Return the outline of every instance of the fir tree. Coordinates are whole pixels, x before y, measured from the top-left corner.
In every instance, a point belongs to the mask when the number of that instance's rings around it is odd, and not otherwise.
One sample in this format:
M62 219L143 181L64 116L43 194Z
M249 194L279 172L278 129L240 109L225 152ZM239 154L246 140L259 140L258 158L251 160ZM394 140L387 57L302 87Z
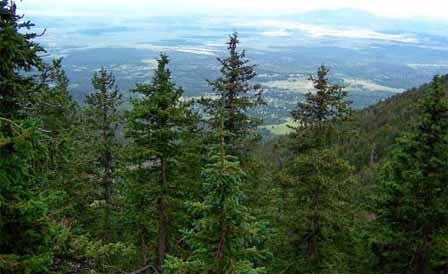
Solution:
M185 240L191 251L190 256L186 259L170 256L166 264L167 273L187 274L202 273L218 274L223 273L233 274L260 273L267 273L262 264L268 254L265 250L258 249L263 243L264 239L260 234L261 225L248 213L248 209L242 204L242 196L241 185L244 174L240 168L236 157L227 154L225 140L226 135L225 126L225 120L226 111L222 108L217 114L221 123L216 135L219 143L210 150L209 163L203 170L203 192L205 196L201 202L193 202L189 204L195 219L190 230L185 230Z
M385 196L378 208L378 220L384 229L380 240L375 241L374 247L379 259L379 267L385 272L414 273L441 273L447 269L446 243L448 227L448 189L446 183L448 179L448 106L445 93L442 88L440 76L436 76L433 81L433 87L427 91L425 96L420 105L420 113L419 120L412 133L401 138L384 168L384 186ZM445 249L445 254L441 253L439 258L436 251Z
M113 232L111 220L111 212L113 205L114 184L116 177L115 171L118 163L121 144L118 138L118 128L121 121L121 117L119 108L122 103L121 95L115 85L115 77L103 68L100 71L95 73L92 82L94 93L88 95L86 99L87 106L86 113L87 122L92 133L91 149L94 151L94 163L97 183L101 185L102 191L100 198L104 203L104 210L102 226L102 239L110 241Z
M256 127L261 124L260 120L250 115L250 111L262 102L261 98L262 90L259 85L253 85L249 82L256 76L255 65L249 64L245 51L239 52L238 49L239 39L237 33L233 33L229 38L228 45L229 56L225 59L217 58L221 66L220 72L222 76L214 81L209 81L209 84L213 89L218 99L206 99L202 100L208 114L212 118L210 121L212 128L218 129L221 123L212 117L218 117L216 112L219 108L219 104L224 100L224 108L225 114L224 129L229 133L225 138L226 144L232 153L241 152L256 135Z
M135 147L132 158L135 169L130 171L134 179L130 188L132 192L129 197L137 210L135 218L140 221L141 239L140 244L143 248L144 265L148 263L147 252L157 254L155 261L155 267L159 272L163 272L162 265L169 249L169 243L174 238L170 234L176 221L173 217L176 211L176 196L181 195L177 192L182 189L180 177L177 177L179 170L178 161L182 155L185 133L192 123L190 112L187 104L182 101L182 89L176 86L171 79L171 73L168 67L169 60L166 55L161 54L158 65L152 80L149 84L139 84L134 91L140 95L133 102L133 108L130 112L128 119L128 135L134 143ZM156 226L155 236L157 243L148 243L148 238L155 228L151 225L155 220ZM145 249L149 245L154 245L155 251L149 251ZM157 209L153 213L153 208Z
M325 150L313 150L299 156L289 164L287 169L283 171L286 175L282 183L287 190L283 198L287 205L284 209L284 221L287 226L287 230L281 232L289 236L280 243L279 249L282 256L286 256L288 261L296 262L289 267L288 273L349 273L349 252L352 240L349 233L353 223L353 210L351 206L351 189L355 185L352 176L353 169L347 161L338 158L336 152L325 148Z
M32 78L24 76L22 72L29 72L36 69L40 69L42 65L42 61L38 54L44 51L42 47L33 41L38 35L30 32L24 33L34 26L30 21L23 21L21 16L17 15L15 1L4 0L0 0L0 54L1 58L0 67L0 116L9 119L17 118L21 115L23 116L25 111L23 107L30 102L30 94L36 89Z
M41 118L46 128L55 140L58 135L62 135L64 131L71 127L66 126L74 122L76 115L79 110L77 105L70 94L69 87L69 80L62 66L63 59L54 59L51 64L43 64L38 84L39 92L35 94L32 99L33 103L31 110L32 115L36 116Z
M299 150L305 150L309 148L314 148L321 147L329 139L329 135L334 132L330 131L336 123L346 120L351 113L350 102L346 101L348 94L341 85L330 85L328 77L330 69L323 65L318 68L317 76L311 75L309 79L313 84L315 92L310 92L305 95L305 102L298 102L297 109L291 113L294 120L299 126L296 127L294 137L298 138L299 144L297 144Z
M351 111L349 103L344 100L348 94L340 85L330 85L328 78L329 69L322 65L318 70L317 77L309 76L316 91L305 94L305 101L298 103L297 109L291 113L298 125L292 135L291 151L289 156L291 160L286 164L281 177L286 204L285 209L292 212L286 213L283 221L287 224L284 233L295 235L285 240L294 251L286 255L297 254L287 260L296 260L298 263L290 267L290 271L316 273L340 272L347 271L348 262L345 252L349 243L348 238L344 236L348 226L351 212L350 203L351 196L350 189L353 185L350 179L353 170L349 163L339 158L335 150L328 145L337 133L334 129L338 123L347 119Z
M45 143L46 133L41 127L41 123L36 119L27 116L26 105L31 101L32 95L37 87L31 78L23 76L21 72L39 68L41 60L38 54L42 49L31 40L37 36L31 33L23 34L22 29L28 29L33 25L29 22L21 22L21 17L16 14L16 6L14 2L0 1L0 54L1 58L0 67L0 273L39 273L48 272L48 268L52 261L52 247L55 242L55 234L56 230L48 216L49 204L55 197L53 193L46 192L47 177L42 167L47 159L47 147Z

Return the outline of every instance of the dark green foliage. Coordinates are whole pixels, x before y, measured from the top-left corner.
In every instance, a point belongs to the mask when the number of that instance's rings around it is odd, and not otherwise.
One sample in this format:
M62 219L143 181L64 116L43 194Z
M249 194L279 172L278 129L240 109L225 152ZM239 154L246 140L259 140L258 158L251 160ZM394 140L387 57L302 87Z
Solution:
M55 229L48 217L50 203L54 197L53 193L44 192L47 186L48 180L43 166L49 156L45 141L46 135L37 119L26 118L24 105L31 102L33 92L36 87L31 78L20 75L21 70L29 71L39 65L41 61L37 54L42 49L31 41L35 34L22 34L18 31L23 28L28 28L32 26L30 22L23 23L19 22L20 17L16 15L16 9L15 4L8 1L0 1L0 54L1 58L0 67L0 273L38 273L47 272L48 267L51 263Z
M39 168L42 162L46 160L48 153L44 141L44 136L38 128L38 124L29 120L17 122L2 120L1 125L10 124L8 125L15 134L6 136L0 131L0 180L1 184L0 193L0 273L41 273L46 271L51 263L52 255L51 249L54 237L52 225L48 218L49 207L48 200L54 198L42 192L48 180ZM14 152L10 153L12 147Z
M323 65L317 70L317 77L311 75L309 80L313 82L315 93L310 92L305 95L306 99L305 102L299 102L296 110L291 113L296 122L300 122L299 128L314 128L323 126L324 123L331 122L341 121L345 120L350 113L349 103L343 100L348 96L348 92L344 90L342 86L330 84L328 78L329 69Z
M329 69L323 65L317 70L317 77L311 75L309 79L313 84L315 91L305 94L305 101L298 103L297 109L291 112L293 118L299 125L295 128L295 132L294 136L299 139L296 147L301 151L311 148L321 147L326 144L330 138L331 134L334 134L334 126L338 123L347 120L351 113L350 102L346 101L346 97L348 96L348 92L344 90L342 86L336 85L330 85L328 77Z
M246 57L246 51L238 52L238 45L240 42L237 33L233 33L227 43L229 54L227 58L223 59L217 58L221 66L220 72L221 76L217 80L208 82L213 89L217 98L215 99L203 99L202 102L205 105L207 114L212 118L209 121L212 128L216 129L220 126L217 113L220 104L224 102L225 119L224 124L224 129L230 133L226 137L226 143L230 152L235 153L240 152L251 143L256 135L256 128L262 121L250 115L249 111L258 105L262 103L261 97L262 91L260 85L253 85L249 82L256 76L255 65L251 65Z
M432 273L446 269L447 253L438 259L433 252L434 248L447 248L445 241L448 229L448 202L447 198L448 190L446 183L448 179L448 106L445 93L442 87L441 80L439 76L434 78L432 89L428 90L420 106L420 115L416 127L412 133L401 138L393 152L390 160L386 162L384 169L384 186L385 196L379 207L379 221L384 229L382 240L375 244L381 269L387 272L416 273Z
M189 230L185 231L185 241L191 250L189 255L186 259L170 257L166 264L167 273L208 273L213 274L226 273L230 274L245 273L251 274L266 273L266 268L261 266L267 255L266 251L257 249L263 245L263 238L260 234L264 227L248 214L248 210L242 203L241 183L244 175L236 158L225 153L225 137L224 124L226 112L221 108L220 116L221 126L217 135L220 142L210 151L209 162L203 170L203 192L205 196L201 202L189 202L194 221Z
M352 163L359 169L368 166L377 164L383 160L390 152L397 139L404 132L408 132L413 126L418 118L418 102L422 99L423 95L431 89L431 84L424 84L419 89L415 88L392 97L384 101L360 111L354 112L353 119L346 124L348 130L352 131L352 134L347 134L342 142L338 142L341 147L341 150ZM448 87L448 75L441 76L441 83L444 90Z
M89 138L90 147L89 152L93 154L91 163L93 166L92 171L94 176L89 177L93 184L100 186L101 191L95 197L95 202L104 212L100 215L97 218L102 215L101 227L96 230L101 231L102 239L106 241L110 241L114 231L111 220L115 188L114 185L117 181L116 176L116 171L119 161L121 146L118 136L118 128L121 122L121 115L118 108L122 105L121 95L115 85L115 77L103 68L100 71L95 73L91 83L95 91L86 97L86 103L87 106L85 111L86 121L91 134Z
M46 129L51 132L50 134L55 140L57 136L62 135L69 128L69 124L76 120L77 113L79 110L77 105L73 100L69 92L69 81L62 67L62 59L56 59L49 65L44 63L39 79L39 92L32 95L33 105L31 109L31 114L41 118Z
M448 274L448 105L447 100L448 76L435 77L433 82L352 114L345 89L329 82L329 69L322 65L311 78L315 91L309 93L291 114L298 125L293 133L266 143L258 142L256 131L260 121L253 116L261 99L261 88L251 83L256 74L244 51L238 52L239 39L236 33L230 36L227 59L219 59L221 76L210 84L216 95L202 101L203 117L192 111L195 106L183 98L183 92L172 80L167 55L161 55L152 80L135 88L135 95L126 120L122 120L121 109L122 99L115 85L115 77L104 69L99 70L92 79L93 91L86 99L84 107L78 106L70 96L69 82L60 59L46 65L38 56L44 50L33 41L37 34L26 34L33 25L17 16L14 1L0 1L0 273L179 273L187 274L328 273L407 273Z
M350 228L354 225L353 219L352 198L351 190L356 184L353 175L353 169L348 162L340 158L336 150L331 146L335 134L342 134L337 131L339 125L348 118L351 113L349 102L344 101L348 94L341 86L329 84L328 75L329 69L322 65L318 70L317 77L311 76L309 80L313 82L316 92L305 94L305 101L298 103L297 109L292 112L293 117L299 124L290 138L286 153L287 161L276 176L280 185L281 209L282 215L277 219L281 224L277 244L273 247L278 254L280 267L289 273L342 273L350 270L350 255L348 251L353 248L353 242L349 235Z
M134 91L139 95L138 99L133 100L133 107L128 116L128 130L127 135L133 143L131 161L128 201L134 207L132 213L137 231L140 235L138 240L141 247L143 265L149 263L152 254L158 254L151 259L155 259L155 266L160 272L164 260L171 244L176 243L173 235L177 226L176 214L179 207L177 200L187 193L180 192L185 189L184 184L188 182L188 173L181 173L181 167L189 150L188 145L193 143L187 137L193 137L194 132L188 133L189 130L194 130L194 117L190 112L187 104L181 101L182 90L173 83L168 66L169 61L167 56L162 54L158 62L158 66L150 84L139 84ZM193 172L190 168L189 173Z
M350 236L350 230L353 225L353 215L351 191L355 183L352 177L352 167L345 161L339 158L334 151L326 150L313 150L296 158L284 172L289 175L283 179L283 187L286 191L283 198L286 205L283 211L284 221L287 228L281 232L289 236L279 247L282 256L286 256L289 262L296 262L288 268L288 273L344 273L349 271L349 254L346 252L352 248L352 240Z
M35 87L32 78L21 75L20 72L28 72L41 67L42 61L38 54L45 50L32 40L38 36L34 33L22 33L35 25L28 21L23 21L21 16L17 15L15 3L7 0L0 0L0 54L1 58L0 67L0 116L10 119L19 117L24 114L23 106L29 103L30 98L29 94L34 91Z

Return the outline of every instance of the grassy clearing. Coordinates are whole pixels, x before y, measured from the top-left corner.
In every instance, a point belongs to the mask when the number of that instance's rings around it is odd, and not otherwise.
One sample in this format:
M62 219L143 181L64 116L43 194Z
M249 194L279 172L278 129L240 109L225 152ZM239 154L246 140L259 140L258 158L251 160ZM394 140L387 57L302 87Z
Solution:
M292 132L292 129L287 126L295 126L298 124L295 122L290 118L288 118L285 123L279 124L277 124L265 125L261 127L271 132L272 134L277 135L286 135Z

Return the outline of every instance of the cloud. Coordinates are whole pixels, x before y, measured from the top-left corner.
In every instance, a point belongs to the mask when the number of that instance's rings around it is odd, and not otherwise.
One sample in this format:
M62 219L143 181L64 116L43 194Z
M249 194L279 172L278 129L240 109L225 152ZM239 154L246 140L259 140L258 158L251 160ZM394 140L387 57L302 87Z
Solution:
M273 29L278 29L261 33L266 36L289 36L291 35L290 31L296 30L297 31L302 31L311 37L318 38L327 37L360 39L379 40L406 43L419 43L418 39L414 35L396 34L388 34L366 29L354 28L342 28L321 26L291 22L274 20L261 20L259 21L248 21L235 23L236 26L244 26L272 28Z
M261 35L269 37L286 37L291 36L291 33L285 30L278 30L276 31L272 31L262 32Z
M397 34L389 34L381 33L376 31L361 29L341 29L324 27L311 25L301 24L297 25L297 29L304 31L313 37L318 38L325 37L346 38L363 39L388 41L406 43L418 43L418 39L416 37L412 36Z
M157 15L172 15L198 13L220 15L228 14L251 15L266 15L291 14L320 9L335 9L348 8L359 9L383 16L392 17L413 17L417 16L435 18L446 19L446 12L448 5L447 0L427 0L423 1L413 0L319 0L308 1L288 0L247 0L243 1L237 0L166 0L162 1L158 0L87 0L42 0L36 1L26 0L18 4L23 8L35 12L53 11L48 14L58 15L71 13L75 14L96 14L107 13L114 16Z
M83 11L63 10L65 9L58 10L50 9L46 10L26 9L25 10L21 10L20 12L27 15L28 16L35 16L56 17L104 17L109 15L109 14L105 12L95 11Z

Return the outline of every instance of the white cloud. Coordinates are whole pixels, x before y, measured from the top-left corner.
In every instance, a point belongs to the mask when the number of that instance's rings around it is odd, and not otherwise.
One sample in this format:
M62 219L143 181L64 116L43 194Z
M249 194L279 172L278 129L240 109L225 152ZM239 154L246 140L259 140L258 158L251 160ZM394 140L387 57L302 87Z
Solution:
M109 14L105 12L95 11L86 11L66 10L62 9L58 10L50 9L46 10L32 9L26 9L21 11L21 13L23 13L27 15L28 16L51 16L72 17L99 17L108 16Z
M259 21L247 21L234 24L237 26L262 26L266 28L278 29L282 30L274 30L261 33L266 36L287 36L291 35L287 30L296 30L305 32L308 35L315 38L327 37L361 39L378 40L407 43L418 43L419 41L415 36L402 34L388 34L361 28L348 28L326 27L308 24L271 20L263 20Z
M283 37L292 36L290 35L292 34L285 30L280 30L276 31L269 31L260 33L264 36L271 37Z
M98 14L107 13L115 16L156 15L199 13L215 14L268 15L288 14L320 9L329 9L352 8L368 11L378 15L392 17L412 17L417 16L446 19L446 11L448 7L448 0L427 0L423 1L417 0L315 0L311 1L289 0L247 0L243 1L237 0L131 0L124 1L118 0L25 0L19 3L23 9L33 12L46 12L53 15L76 14Z

